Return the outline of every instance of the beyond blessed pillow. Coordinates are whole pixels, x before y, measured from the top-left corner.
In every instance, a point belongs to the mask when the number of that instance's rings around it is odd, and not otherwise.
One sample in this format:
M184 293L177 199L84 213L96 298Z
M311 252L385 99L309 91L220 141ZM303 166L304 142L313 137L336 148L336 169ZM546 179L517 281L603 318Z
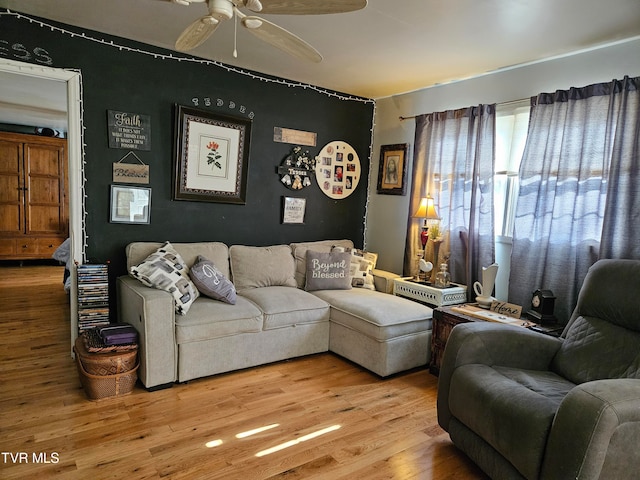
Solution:
M351 253L350 264L351 264L350 268L351 286L357 288L364 288L372 290L375 290L374 278L372 272L376 264L378 255L376 253L368 252L354 248L345 248L336 246L331 250L337 252L346 252Z
M206 296L232 305L236 305L236 291L235 287L214 264L214 263L203 256L199 255L196 260L196 262L191 268L189 272L189 276L201 294Z
M308 291L321 290L342 290L351 288L351 278L349 274L351 253L333 252L327 253L308 250L306 262L306 285L305 289Z
M147 286L157 288L171 293L174 299L176 313L183 315L187 313L191 305L199 295L197 288L190 280L188 274L189 269L182 258L168 241L163 246L150 255L140 264L130 268L129 274Z

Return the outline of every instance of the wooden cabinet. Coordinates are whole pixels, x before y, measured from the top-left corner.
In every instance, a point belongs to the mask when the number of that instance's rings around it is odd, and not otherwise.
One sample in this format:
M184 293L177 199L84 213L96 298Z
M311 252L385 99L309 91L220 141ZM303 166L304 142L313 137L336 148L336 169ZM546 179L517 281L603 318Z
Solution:
M455 326L461 323L475 322L483 320L452 311L450 307L441 307L434 310L433 314L432 333L432 344L431 346L432 356L430 364L430 373L438 376L447 340L452 330Z
M68 186L66 139L61 139L21 134L0 132L0 259L27 259L50 258L54 251L68 236Z

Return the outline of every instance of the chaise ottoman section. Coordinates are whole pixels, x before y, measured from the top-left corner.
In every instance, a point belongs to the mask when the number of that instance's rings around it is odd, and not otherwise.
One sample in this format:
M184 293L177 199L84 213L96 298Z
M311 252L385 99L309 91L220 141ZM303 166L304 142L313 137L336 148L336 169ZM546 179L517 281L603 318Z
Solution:
M349 290L323 290L312 293L331 304L329 350L357 363L383 377L413 368L426 365L430 357L432 309L423 305L403 298L365 289L353 289Z

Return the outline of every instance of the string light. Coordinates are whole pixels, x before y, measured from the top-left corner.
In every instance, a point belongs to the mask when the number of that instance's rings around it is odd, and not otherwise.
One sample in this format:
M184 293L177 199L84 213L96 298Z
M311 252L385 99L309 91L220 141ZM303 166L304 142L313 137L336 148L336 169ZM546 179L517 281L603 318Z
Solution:
M78 34L19 13L7 10L6 12L0 12L0 18L5 15L13 16L20 20L25 20L31 23L36 23L42 28L48 28L53 32L57 32L74 38L78 35L82 39L110 47L117 48L121 51L126 51L151 56L155 59L183 62L187 62L218 67L228 72L247 76L252 79L296 88L309 89L329 97L337 98L343 101L354 101L373 105L373 113L370 134L369 157L371 165L373 150L373 133L375 125L376 102L372 99L339 93L316 86L277 78L270 78L216 61L188 56L176 56L169 54L154 53L124 45L117 44L112 40L108 41L100 38L95 38L84 33ZM84 132L85 128L83 120L84 115L83 102L83 82L80 80L80 109L82 164L86 166L85 153ZM84 243L82 255L84 261L88 237L86 230L86 221L87 213L84 201L82 207L82 227L84 238ZM363 222L365 243L362 247L366 248L367 219L370 197L368 193L365 204L365 213ZM82 168L82 181L81 190L84 198L87 198L86 191L86 178L84 168ZM370 164L367 187L370 192L372 171ZM76 69L66 69L77 72L81 76L81 72Z
M374 100L356 96L337 93L320 87L299 82L294 82L287 80L275 78L268 78L255 73L250 72L237 67L230 66L217 61L187 56L175 56L172 54L164 54L154 53L139 49L117 44L115 42L93 37L84 33L78 34L46 23L40 20L36 20L26 15L17 12L7 11L5 12L0 12L0 16L4 15L8 15L37 24L43 28L47 28L72 37L79 36L84 40L91 41L105 46L118 48L121 51L126 51L151 56L165 60L184 61L192 63L215 66L230 72L237 73L258 80L306 89L311 89L322 94L348 101L356 101L366 103L375 104Z

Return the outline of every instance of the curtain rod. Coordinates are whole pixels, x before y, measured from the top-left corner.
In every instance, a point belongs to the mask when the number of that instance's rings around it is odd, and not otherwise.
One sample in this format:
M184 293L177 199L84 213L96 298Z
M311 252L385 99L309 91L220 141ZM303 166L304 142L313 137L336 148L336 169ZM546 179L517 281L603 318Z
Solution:
M526 102L530 100L529 98L525 98L521 99L509 101L497 103L494 105L499 106L509 106L509 105L521 103ZM418 115L413 115L411 116L399 116L399 120L402 121L411 119L415 119Z

